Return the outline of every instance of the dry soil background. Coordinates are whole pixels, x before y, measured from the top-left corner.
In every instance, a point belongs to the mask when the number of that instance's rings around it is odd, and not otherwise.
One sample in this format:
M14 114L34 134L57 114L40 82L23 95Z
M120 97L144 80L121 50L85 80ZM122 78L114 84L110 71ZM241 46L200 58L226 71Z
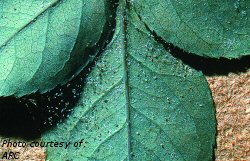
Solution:
M214 99L216 107L217 127L218 134L217 137L217 148L215 151L216 161L250 161L250 71L246 72L248 73L236 74L231 73L227 76L213 76L207 77ZM22 153L22 154L19 160L24 161L24 160L33 161L44 161L46 157L45 149L37 148L27 148L13 149L11 151L18 151ZM4 147L0 147L0 156L5 151L11 150L11 148Z
M232 73L227 76L219 76L207 77L212 92L216 107L217 127L218 134L217 139L216 159L218 161L250 161L250 69L247 73L235 74Z

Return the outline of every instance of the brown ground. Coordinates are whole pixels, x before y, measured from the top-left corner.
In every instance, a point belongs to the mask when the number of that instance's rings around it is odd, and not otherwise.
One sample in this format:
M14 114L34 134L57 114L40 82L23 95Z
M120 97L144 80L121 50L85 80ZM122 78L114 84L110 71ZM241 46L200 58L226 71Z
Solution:
M211 88L216 106L216 113L217 121L218 125L217 126L218 134L217 139L216 160L219 161L250 161L250 69L247 73L237 74L230 74L227 76L219 76L207 77L210 87Z
M240 74L230 74L227 76L217 76L207 77L210 87L212 91L216 107L218 125L217 126L218 133L217 140L217 148L215 151L216 157L216 161L250 161L250 70L249 72ZM18 151L23 154L19 157L21 161L27 160L32 161L44 161L46 156L44 150L40 148L30 148L29 147L17 149L17 148L11 149L14 151ZM0 156L7 150L11 148L5 148L0 147ZM2 142L1 137L0 142Z
M0 150L0 156L2 157L5 152L10 152L10 151L15 153L16 152L20 152L20 155L18 155L19 159L15 160L13 159L8 161L41 161L45 161L46 157L45 152L45 150L41 148L31 148L30 146L22 147L8 147L6 146L2 147L3 139L7 139L8 138L4 138L0 137L0 141L1 145ZM11 142L19 142L17 141L26 142L28 144L30 143L24 140L20 139L9 138L11 139Z

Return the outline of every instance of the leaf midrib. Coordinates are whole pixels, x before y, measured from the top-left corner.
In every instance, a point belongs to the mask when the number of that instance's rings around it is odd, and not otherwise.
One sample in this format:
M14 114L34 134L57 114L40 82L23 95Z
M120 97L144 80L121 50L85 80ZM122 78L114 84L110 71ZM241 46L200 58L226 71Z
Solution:
M121 32L122 42L121 51L123 56L124 70L124 77L125 93L126 101L125 105L126 109L127 130L128 138L127 142L128 154L128 159L129 161L132 160L131 157L131 133L130 114L130 99L129 85L128 66L127 57L128 59L127 50L127 33L126 35L127 29L127 15L126 11L127 5L127 1L125 0L120 0L121 10L122 14L120 15L121 23Z

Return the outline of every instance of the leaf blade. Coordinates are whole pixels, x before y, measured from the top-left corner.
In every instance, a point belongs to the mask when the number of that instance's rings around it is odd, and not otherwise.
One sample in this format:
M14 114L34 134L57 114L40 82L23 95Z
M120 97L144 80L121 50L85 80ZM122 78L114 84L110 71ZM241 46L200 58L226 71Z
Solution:
M17 21L16 29L11 33L18 31L16 35L11 35L6 32L8 27L1 27L1 33L6 33L2 40L10 38L7 44L3 45L0 49L0 67L1 71L0 90L0 96L7 96L12 95L21 96L39 91L42 93L54 88L57 84L63 84L69 80L90 61L87 51L98 43L104 29L105 24L108 20L108 15L105 10L107 9L108 5L107 1L102 1L97 4L95 0L88 3L84 0L78 0L76 1L49 1L48 6L41 7L40 6L42 2L36 3L40 8L35 8L31 16L23 21L25 14L19 16L20 22ZM30 11L25 6L31 6L32 8L33 1L26 1L21 4L15 1L10 2L4 2L12 8L16 8L26 13ZM6 13L9 16L13 13ZM73 11L68 13L64 11ZM4 18L0 19L5 22Z
M126 28L124 28L124 17L120 8L118 15L117 29L113 40L98 61L95 67L88 77L81 99L71 116L65 123L60 124L58 128L47 133L42 137L46 140L55 140L74 141L84 139L86 145L77 149L73 147L63 152L59 150L51 148L48 149L48 158L64 160L77 158L83 160L192 160L211 160L213 152L215 129L215 121L213 103L210 92L205 79L201 72L196 71L170 55L152 36L133 11L130 11ZM197 95L189 95L192 91ZM195 90L198 85L199 90ZM58 135L63 136L58 139Z
M133 2L131 6L136 9L136 11L147 25L166 41L188 52L202 56L207 57L219 58L222 57L231 59L234 58L239 58L246 55L249 55L249 37L250 33L249 26L249 7L250 3L243 1L230 2L200 1L189 1L181 2L173 0L162 1L158 0L153 2L148 0L138 0Z

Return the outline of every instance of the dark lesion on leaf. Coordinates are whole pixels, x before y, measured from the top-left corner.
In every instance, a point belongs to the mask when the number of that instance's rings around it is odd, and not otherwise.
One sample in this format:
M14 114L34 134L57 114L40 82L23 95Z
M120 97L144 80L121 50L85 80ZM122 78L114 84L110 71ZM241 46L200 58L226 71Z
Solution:
M39 92L30 95L17 98L13 96L5 97L0 97L0 135L8 137L12 136L17 137L22 137L26 139L31 139L38 138L45 131L55 127L60 123L64 121L68 117L70 117L71 112L78 103L85 84L85 79L91 70L95 65L98 58L105 49L107 45L111 42L115 31L116 23L116 12L118 4L118 0L111 0L107 8L107 12L109 18L106 23L102 34L99 42L93 47L89 48L85 51L86 53L84 59L91 59L92 61L75 77L65 85L59 86L48 92L43 94L39 94ZM96 55L93 59L93 55Z

